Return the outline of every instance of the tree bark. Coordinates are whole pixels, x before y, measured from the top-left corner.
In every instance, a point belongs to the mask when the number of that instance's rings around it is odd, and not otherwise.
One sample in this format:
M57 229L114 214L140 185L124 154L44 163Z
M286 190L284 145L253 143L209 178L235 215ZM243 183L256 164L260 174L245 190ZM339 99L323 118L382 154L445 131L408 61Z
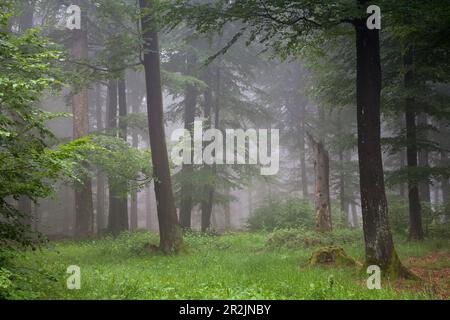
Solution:
M323 232L328 232L332 231L331 211L329 181L329 156L321 141L317 142L309 133L307 133L311 146L314 151L314 161L315 183L315 200L316 222L316 230Z
M365 243L366 265L377 265L389 276L394 277L411 275L404 267L399 260L395 250L388 219L388 209L385 191L381 146L380 108L381 76L379 30L369 30L366 25L366 19L355 19L354 23L356 34L357 64L357 123L361 202ZM359 2L363 7L367 1L360 0Z
M172 253L180 250L182 245L182 235L181 228L178 222L172 187L167 149L165 138L165 132L163 120L163 102L160 69L160 54L158 34L156 24L151 12L152 1L148 0L139 0L140 5L143 15L141 18L141 25L143 34L144 48L144 64L146 80L147 98L147 106L149 126L149 136L151 145L153 169L155 181L155 191L159 224L160 236L160 250L166 253Z
M409 239L419 240L423 240L423 233L421 211L421 207L419 195L419 186L417 180L408 173L408 190L409 212L410 227L409 230ZM417 156L417 133L416 122L415 99L409 96L405 100L405 119L406 127L407 149L407 163L408 169L413 170L417 169L418 165ZM413 64L413 54L411 46L404 57L404 65L407 71L404 77L404 85L407 90L412 90L414 85Z

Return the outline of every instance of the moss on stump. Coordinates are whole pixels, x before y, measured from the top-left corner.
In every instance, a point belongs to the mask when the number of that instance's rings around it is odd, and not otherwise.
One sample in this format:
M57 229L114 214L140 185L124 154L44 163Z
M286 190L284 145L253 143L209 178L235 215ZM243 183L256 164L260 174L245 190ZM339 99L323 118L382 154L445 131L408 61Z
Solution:
M331 265L349 267L356 267L356 266L360 267L362 265L358 261L347 255L343 248L339 246L328 246L320 248L313 252L313 253L309 260L309 265L313 266L320 265Z

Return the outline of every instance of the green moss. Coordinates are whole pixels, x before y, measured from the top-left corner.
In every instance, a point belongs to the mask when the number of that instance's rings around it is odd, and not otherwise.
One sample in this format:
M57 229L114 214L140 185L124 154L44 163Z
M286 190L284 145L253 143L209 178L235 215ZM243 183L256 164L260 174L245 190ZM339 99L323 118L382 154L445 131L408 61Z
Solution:
M317 249L319 250L314 251L309 260L309 264L313 266L318 265L325 265L348 266L361 266L361 264L351 257L347 255L343 248L339 246L329 246L325 247Z

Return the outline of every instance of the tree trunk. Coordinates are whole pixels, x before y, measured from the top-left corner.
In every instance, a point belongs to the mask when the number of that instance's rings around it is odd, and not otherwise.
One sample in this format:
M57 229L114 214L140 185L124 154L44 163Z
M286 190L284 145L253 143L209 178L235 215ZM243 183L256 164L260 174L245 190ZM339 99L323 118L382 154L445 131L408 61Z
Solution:
M202 201L201 206L202 215L201 216L201 231L206 232L211 226L211 218L212 214L215 190L214 185L205 185L205 191L206 199ZM204 115L206 120L206 124L205 129L206 130L212 127L212 106L213 102L212 89L211 87L213 82L212 80L212 76L208 70L207 83L208 81L208 87L204 93L205 105ZM220 113L219 99L220 79L220 70L221 69L217 68L216 77L215 108L214 112L215 116L214 123L215 128L219 129ZM211 170L211 174L215 174L216 170L216 165L211 166L207 166L207 170Z
M343 223L344 225L348 225L348 212L347 210L348 206L345 193L346 193L345 186L345 182L344 161L344 152L343 150L339 150L339 155L338 153L340 165L339 182L339 191L340 209L343 216Z
M412 97L407 97L405 101L405 119L406 127L407 149L407 168L412 170L417 169L417 133L416 122L415 99ZM423 233L420 201L419 194L419 189L417 179L408 175L408 190L409 212L410 223L409 234L409 239L419 240L423 240ZM405 74L404 79L405 89L412 90L414 83L414 77L413 72L411 69L413 65L413 55L412 48L408 48L408 51L405 56L404 61L404 65L407 71Z
M322 142L317 142L311 135L307 133L311 146L314 151L314 161L315 183L315 199L316 221L316 230L324 232L328 232L332 231L331 211L329 181L329 156L327 151L324 147Z
M97 234L102 235L103 230L105 226L105 184L106 186L105 176L102 172L98 172L97 177L97 201L96 205L97 221ZM104 128L103 119L102 101L101 94L101 87L99 83L97 83L96 88L96 128L98 133L102 132Z
M231 229L231 205L230 200L227 200L227 201L224 208L224 227L225 231L230 231ZM230 197L231 193L230 192L230 188L227 188L226 191L226 196L229 197Z
M193 185L190 183L191 177L194 171L193 164L193 146L191 146L190 164L183 163L182 168L181 202L180 209L180 223L182 228L189 231L191 228L191 215L193 203L192 198ZM192 138L194 133L194 126L196 106L197 96L197 89L189 84L185 90L185 96L184 125L185 129L189 131ZM186 74L192 77L193 73L193 69L197 60L194 54L189 54L187 59Z
M381 146L380 108L381 74L379 34L379 30L369 30L366 25L366 19L361 18L354 21L356 33L357 63L357 116L358 146L360 181L361 200L366 257L366 265L377 265L390 277L405 276L410 274L401 264L395 250L388 220L388 209L385 191ZM358 2L364 6L367 1L361 0Z
M420 201L430 204L431 203L430 186L429 181L419 182L419 191ZM421 112L418 116L418 124L421 128L424 133L421 135L422 139L426 141L428 137L425 126L426 127L428 124L427 114ZM418 163L419 167L424 168L429 167L429 155L428 150L423 149L419 151L418 158Z
M125 75L118 81L118 88L119 110L119 137L126 141L127 141L127 127L126 122L123 118L127 116L127 109L126 88ZM119 208L118 206L119 224L118 228L121 232L129 230L128 205L128 194L127 185L124 180L120 185L120 188L118 200Z
M92 223L93 217L93 206L91 180L88 176L81 178L82 182L75 186L75 236L86 236L92 233L93 229ZM76 139L83 137L89 134L89 117L88 94L88 87L82 87L80 88L76 88L76 92L72 95L73 117L73 138ZM73 30L72 33L73 40L72 45L72 57L77 60L87 59L88 53L87 31L83 25L81 30Z
M134 231L138 229L138 195L137 190L135 190L136 184L131 192L130 217L130 228L133 232ZM135 149L139 147L139 138L137 133L133 129L132 140L132 145ZM133 112L139 112L135 110L134 111L135 106L133 106Z
M308 188L308 180L306 166L306 143L305 145L306 125L305 121L306 113L306 106L303 102L300 106L301 110L300 134L300 157L301 173L302 193L304 201L309 199Z
M116 236L129 229L126 186L123 181L118 181L111 178L108 179L109 191L109 205L108 230L112 235ZM119 101L119 116L126 116L126 89L124 81L111 79L108 84L108 128L113 135L119 135L122 139L126 139L126 127L122 120L117 121L118 103Z
M152 155L153 169L155 181L155 191L159 224L160 236L160 248L163 252L168 253L179 251L182 245L182 234L177 215L173 194L167 149L165 138L165 132L163 120L163 101L161 84L160 65L160 55L158 35L155 22L152 16L151 0L139 0L140 6L144 13L141 19L141 24L143 33L144 49L144 64L146 80L147 98L147 106L149 125L149 133Z

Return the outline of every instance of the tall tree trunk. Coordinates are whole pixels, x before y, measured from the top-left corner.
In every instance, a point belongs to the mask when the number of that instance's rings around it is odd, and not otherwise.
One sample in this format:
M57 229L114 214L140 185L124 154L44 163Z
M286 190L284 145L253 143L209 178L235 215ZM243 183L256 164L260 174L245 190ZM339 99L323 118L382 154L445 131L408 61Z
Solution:
M406 153L404 150L400 150L398 154L399 156L399 168L401 169L405 167L406 165ZM401 182L399 186L399 195L402 200L405 199L406 199L406 192L405 183L403 183Z
M215 189L215 185L207 185L205 188L206 199L202 201L201 206L202 215L201 216L201 231L206 232L211 226L211 221L214 199ZM212 127L212 109L213 99L212 90L211 86L213 85L212 75L208 72L207 81L209 85L204 94L205 102L205 109L204 113L206 121L206 130ZM214 113L214 126L216 129L220 129L219 123L220 119L220 99L219 95L220 91L220 69L219 66L216 70L215 100ZM216 166L214 165L206 168L211 171L211 175L216 175Z
M408 169L413 170L417 169L418 164L417 159L417 133L416 122L415 99L412 97L407 97L405 101L405 119L406 127L407 149L407 163ZM419 194L419 187L416 179L408 174L408 190L409 212L410 223L409 234L409 239L419 240L423 240L423 233L420 201ZM404 82L406 90L410 90L414 87L413 62L413 55L412 48L409 47L404 58L404 65L407 71L404 77Z
M127 201L127 192L125 182L109 178L109 206L108 231L112 233L115 236L119 235L120 233L129 229ZM127 111L126 100L126 89L124 80L115 80L111 79L108 84L108 94L109 98L108 115L108 119L109 129L116 135L118 129L118 134L122 139L126 139L127 134L126 130L126 126L120 117L126 116ZM117 121L117 111L119 111L119 121Z
M143 33L144 47L144 65L146 78L147 100L147 106L149 125L149 133L152 155L153 169L155 181L155 191L159 224L160 236L160 248L163 252L168 253L179 251L182 245L182 235L181 228L178 222L177 214L174 200L171 180L163 119L163 102L160 69L160 53L157 27L151 12L152 8L152 1L148 0L139 0L140 6L143 12L141 23Z
M381 76L379 30L369 30L366 25L366 19L361 18L354 21L356 36L357 62L357 112L358 146L361 200L366 257L366 265L377 265L390 276L394 277L401 276L406 276L410 274L402 265L395 250L388 220L388 209L385 191L381 146L380 108ZM359 0L363 8L367 1Z
M305 145L306 131L306 106L303 102L300 106L301 110L300 133L300 158L301 172L302 194L305 200L309 199L308 188L308 180L306 166L306 143Z
M316 222L316 228L318 231L327 232L332 231L331 210L330 196L329 179L329 156L327 151L324 147L322 142L317 142L311 135L307 133L311 146L314 151L314 160L315 182L315 200Z
M105 226L105 191L106 179L104 174L100 170L97 174L97 201L96 205L97 221L97 234L102 236L102 231ZM96 83L96 126L97 132L102 132L104 128L103 119L103 113L101 91L101 87L100 83Z
M430 186L429 181L424 181L419 184L419 191L420 201L430 204L431 203ZM419 167L424 168L429 167L429 155L428 150L420 149L418 156L418 163ZM421 136L422 140L427 140L428 136L426 132L426 127L428 123L427 115L424 113L420 113L417 118L418 124L421 128L424 133Z
M131 112L132 113L136 114L140 112L143 97L140 88L139 78L136 74L132 74L128 78L128 87L131 92L130 96ZM137 230L138 228L139 215L138 204L139 206L138 196L137 183L134 183L130 196L130 230ZM134 148L139 148L139 135L137 129L132 129L131 137L132 141L131 143Z
M348 225L348 205L346 199L345 181L344 162L344 152L343 150L339 150L339 160L340 164L339 183L339 191L340 209L343 216L343 224Z
M118 82L118 88L119 110L119 137L126 141L127 141L127 127L126 122L123 118L127 116L127 108L126 89L125 74ZM128 194L127 185L124 181L120 185L120 189L118 197L118 220L119 224L118 227L118 231L121 232L129 230L128 205Z
M193 163L193 146L191 146L191 153L190 155L191 163L189 164L183 162L182 169L181 201L180 210L180 223L183 229L187 230L191 230L191 215L193 203L192 198L192 191L193 187L191 183L190 184L191 176L194 172ZM197 96L198 95L197 90L193 85L188 85L185 90L185 94L184 125L185 129L189 131L192 138L194 133L194 126L196 106ZM187 75L192 76L197 59L195 55L190 53L187 58L186 73Z
M93 229L92 223L93 217L93 205L91 179L88 176L81 178L82 182L75 186L75 236L86 236L92 233ZM72 97L73 115L73 138L76 139L83 137L89 134L89 116L88 93L88 88L84 86L76 89ZM88 48L87 31L84 23L81 30L72 30L72 55L75 60L82 60L88 58Z
M130 215L130 229L133 231L138 229L138 194L136 188L136 184L131 192ZM132 145L135 149L139 147L139 138L137 133L133 129L132 138ZM133 105L133 112L135 112L134 107Z

